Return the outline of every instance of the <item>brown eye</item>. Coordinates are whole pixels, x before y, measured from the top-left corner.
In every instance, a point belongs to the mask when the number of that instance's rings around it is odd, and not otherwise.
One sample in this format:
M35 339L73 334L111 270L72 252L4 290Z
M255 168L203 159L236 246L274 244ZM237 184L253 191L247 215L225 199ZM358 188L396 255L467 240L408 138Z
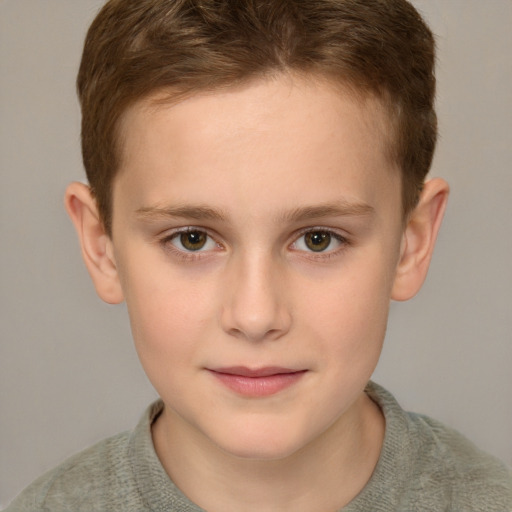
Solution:
M305 234L304 237L307 248L315 252L321 252L325 250L330 246L331 242L331 234L327 232L319 231L314 231Z
M186 250L191 251L197 251L203 249L208 239L206 233L199 231L190 231L188 232L184 232L179 235L180 243Z

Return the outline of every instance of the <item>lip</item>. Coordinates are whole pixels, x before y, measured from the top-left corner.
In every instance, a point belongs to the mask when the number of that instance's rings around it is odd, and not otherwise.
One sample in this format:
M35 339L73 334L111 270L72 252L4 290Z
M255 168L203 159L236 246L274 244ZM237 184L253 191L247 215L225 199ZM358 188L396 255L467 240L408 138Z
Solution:
M303 377L307 370L299 370L274 366L270 367L252 368L241 366L208 369L211 375L226 387L240 395L248 397L262 397L274 395L297 383Z

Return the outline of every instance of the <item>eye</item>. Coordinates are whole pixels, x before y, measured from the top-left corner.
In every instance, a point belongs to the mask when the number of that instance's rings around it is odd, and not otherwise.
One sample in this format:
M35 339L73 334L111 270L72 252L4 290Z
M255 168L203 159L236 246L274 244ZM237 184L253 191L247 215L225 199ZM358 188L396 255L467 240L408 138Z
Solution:
M200 252L214 249L217 245L215 241L205 232L197 229L188 229L188 230L175 233L166 239L177 249L184 252Z
M315 229L305 233L293 243L293 248L297 250L320 253L335 250L347 242L342 236L328 230Z

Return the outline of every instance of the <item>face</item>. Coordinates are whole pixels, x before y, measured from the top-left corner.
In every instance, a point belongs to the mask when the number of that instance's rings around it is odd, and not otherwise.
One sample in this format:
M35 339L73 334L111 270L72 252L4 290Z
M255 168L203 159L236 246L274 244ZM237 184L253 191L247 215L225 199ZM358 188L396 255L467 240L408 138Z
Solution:
M319 439L361 407L360 396L377 363L383 341L402 235L400 175L385 155L386 115L375 100L357 101L324 83L282 77L233 90L196 96L170 106L144 101L128 111L123 124L123 164L114 185L113 253L129 313L135 342L143 367L164 402L167 426L239 457L283 458Z

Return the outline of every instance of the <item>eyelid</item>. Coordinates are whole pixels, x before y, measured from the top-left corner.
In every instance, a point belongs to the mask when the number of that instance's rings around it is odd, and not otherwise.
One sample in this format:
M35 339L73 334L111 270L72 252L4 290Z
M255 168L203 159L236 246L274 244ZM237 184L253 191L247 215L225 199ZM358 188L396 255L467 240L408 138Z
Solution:
M184 233L197 232L203 233L215 243L215 249L222 248L222 244L218 241L218 237L214 236L209 230L203 227L189 226L183 226L185 227L176 228L167 232L159 238L158 242L168 251L183 259L188 260L207 257L214 249L205 249L207 250L200 249L196 251L190 251L176 247L172 242L175 239L180 235Z
M185 260L190 261L209 257L214 250L224 248L224 244L218 241L220 237L213 233L207 228L190 225L172 229L161 236L158 241L167 251L172 253L179 258ZM293 236L292 242L287 246L295 252L302 253L303 257L318 259L327 259L337 255L349 246L351 242L348 235L342 234L339 229L322 226L309 226L297 231ZM301 237L312 232L320 232L327 233L340 243L340 247L317 252L300 249L294 249L293 246ZM195 231L205 233L207 237L213 240L216 245L215 249L191 251L181 250L169 242L181 234Z
M319 258L327 258L336 254L350 244L348 237L340 233L340 231L332 228L321 226L314 226L301 229L295 235L292 242L289 247L291 247L298 242L297 241L308 233L317 232L326 233L339 242L341 246L333 249L328 249L324 251L320 251L316 252L311 250L309 251L300 249L296 249L296 251L306 254L310 257Z

